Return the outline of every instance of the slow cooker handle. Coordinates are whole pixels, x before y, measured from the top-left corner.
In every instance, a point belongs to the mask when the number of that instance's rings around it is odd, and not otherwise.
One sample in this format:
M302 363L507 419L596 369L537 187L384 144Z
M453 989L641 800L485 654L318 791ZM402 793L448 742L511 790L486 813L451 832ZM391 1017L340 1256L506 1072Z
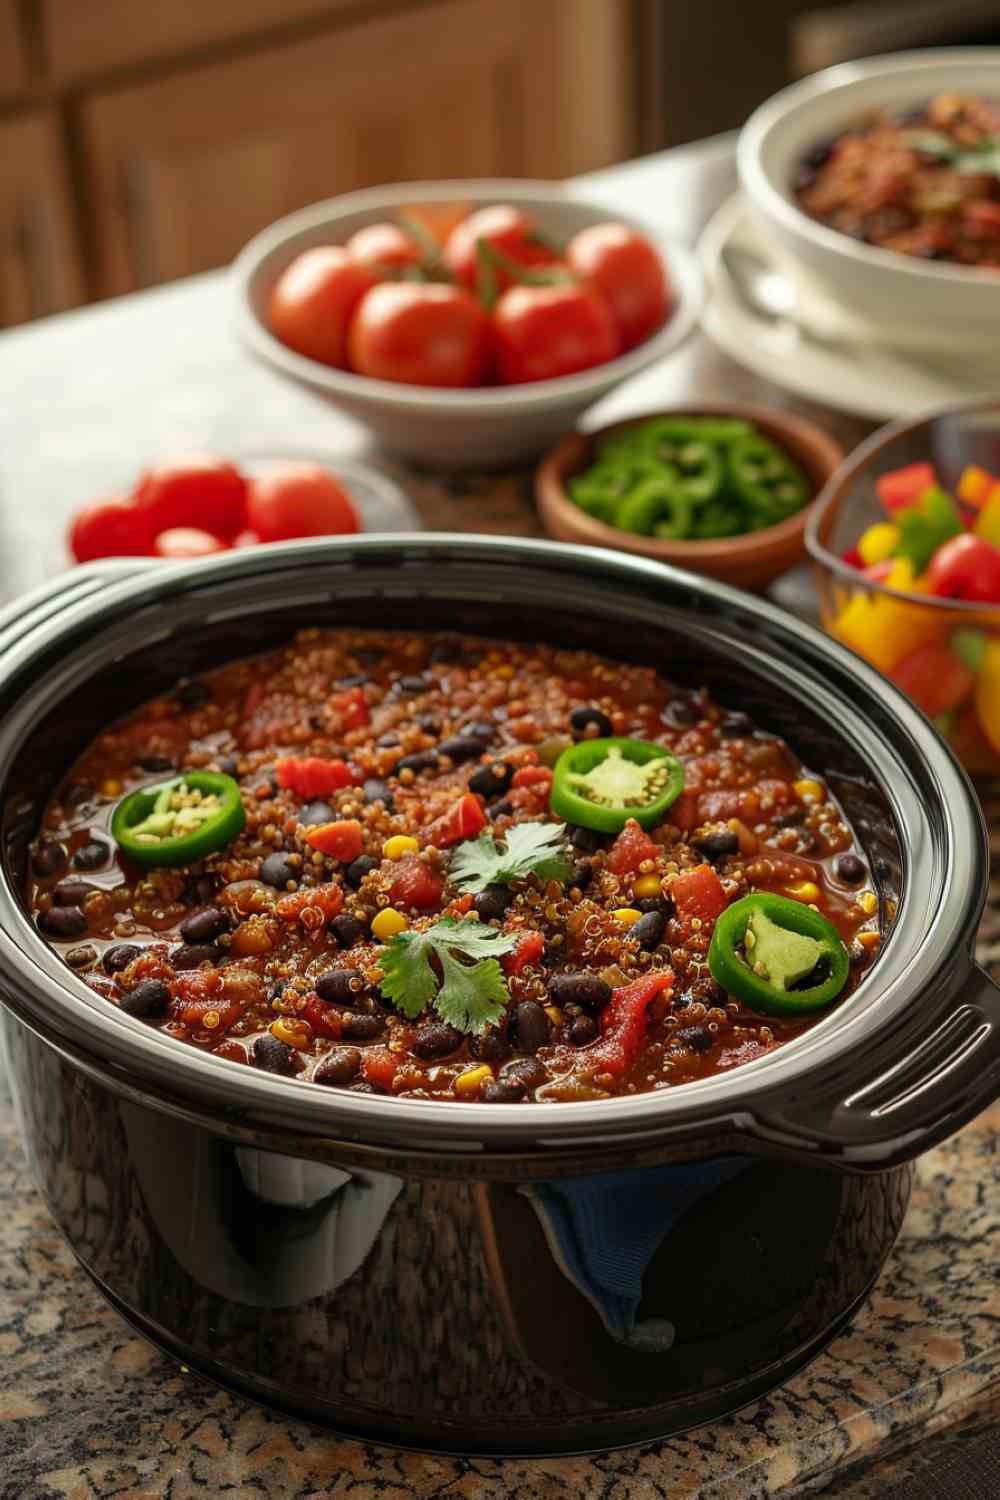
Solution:
M155 565L155 560L139 558L110 559L69 568L37 588L17 597L0 610L0 650L7 651L55 614L94 595L115 582L122 581Z
M911 1039L897 1032L874 1054L865 1056L867 1081L858 1084L858 1066L849 1062L817 1087L813 1081L799 1095L785 1095L755 1116L752 1132L757 1141L830 1160L834 1164L860 1171L877 1171L909 1161L955 1133L1000 1097L1000 988L981 967L972 962L963 980L949 990L963 998L930 1031Z

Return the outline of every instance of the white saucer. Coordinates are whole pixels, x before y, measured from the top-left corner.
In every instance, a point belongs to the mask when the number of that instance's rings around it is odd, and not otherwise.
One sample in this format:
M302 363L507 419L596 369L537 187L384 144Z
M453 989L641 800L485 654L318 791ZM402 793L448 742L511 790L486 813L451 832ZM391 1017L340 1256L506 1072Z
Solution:
M804 334L789 321L774 322L752 308L737 289L722 260L723 248L734 245L767 259L767 251L753 227L741 196L737 194L718 210L702 234L698 248L709 291L701 322L709 338L731 358L761 377L821 405L880 421L908 417L981 395L1000 393L1000 370L984 370L956 355L954 360L929 362L870 342L820 342Z

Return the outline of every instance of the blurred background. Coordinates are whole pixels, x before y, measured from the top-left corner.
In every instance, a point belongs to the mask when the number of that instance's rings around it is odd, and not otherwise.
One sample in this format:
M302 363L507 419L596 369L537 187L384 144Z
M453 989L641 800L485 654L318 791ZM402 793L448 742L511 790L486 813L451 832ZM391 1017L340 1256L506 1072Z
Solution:
M560 178L738 126L757 103L795 76L853 57L911 46L1000 42L1000 0L852 0L812 8L801 0L457 0L153 0L0 0L0 327L222 265L269 220L318 199L376 183L430 177L509 175Z

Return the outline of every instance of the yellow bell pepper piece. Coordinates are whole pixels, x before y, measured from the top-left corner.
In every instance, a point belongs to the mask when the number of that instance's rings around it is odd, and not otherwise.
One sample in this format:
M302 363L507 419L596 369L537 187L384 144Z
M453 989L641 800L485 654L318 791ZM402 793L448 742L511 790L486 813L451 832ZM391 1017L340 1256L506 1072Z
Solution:
M982 504L996 482L993 475L977 465L969 465L964 469L957 486L957 498L963 502L978 509Z
M870 526L862 535L857 544L857 549L865 566L871 566L882 562L891 557L899 542L901 533L899 527L889 522L882 522Z
M920 647L943 638L948 630L941 613L906 600L893 598L890 594L856 589L829 626L833 634L886 674L901 660ZM896 559L884 585L885 589L919 594L927 591L926 583L915 576L912 563L907 559Z
M973 529L975 534L987 540L996 546L1000 546L1000 484L994 484L982 507Z
M1000 639L990 639L986 645L979 674L976 680L974 700L979 722L993 750L1000 754Z

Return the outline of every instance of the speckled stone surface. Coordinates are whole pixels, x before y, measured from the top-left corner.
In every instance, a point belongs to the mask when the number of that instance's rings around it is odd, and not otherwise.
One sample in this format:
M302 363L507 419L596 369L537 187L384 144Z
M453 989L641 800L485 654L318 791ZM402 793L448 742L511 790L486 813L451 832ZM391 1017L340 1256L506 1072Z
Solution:
M1000 1294L996 1270L1000 1241L1000 1105L921 1161L904 1232L870 1303L830 1350L783 1390L727 1420L655 1446L586 1459L462 1460L400 1453L340 1440L303 1424L270 1415L215 1389L150 1348L107 1307L62 1242L29 1179L8 1108L0 1107L0 1500L80 1500L94 1496L131 1500L203 1500L206 1495L242 1500L309 1500L315 1496L479 1500L654 1500L759 1500L765 1496L824 1493L839 1472L851 1478L844 1500L870 1500L860 1470L909 1449L919 1437L984 1418L1000 1404Z

